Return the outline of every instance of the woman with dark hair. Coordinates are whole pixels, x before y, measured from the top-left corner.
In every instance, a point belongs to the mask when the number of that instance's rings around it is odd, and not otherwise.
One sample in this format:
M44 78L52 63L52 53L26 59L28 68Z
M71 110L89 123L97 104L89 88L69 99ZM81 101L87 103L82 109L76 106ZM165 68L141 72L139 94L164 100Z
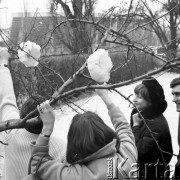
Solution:
M138 151L139 175L139 179L168 179L170 172L168 165L172 157L173 150L172 149L172 144L171 137L168 124L163 114L167 107L167 103L164 95L164 91L162 87L155 78L149 77L143 80L142 84L137 85L134 90L135 94L134 103L136 107L133 110L131 114L131 125L135 138L136 144ZM163 152L161 154L156 142L157 142L159 146ZM140 114L137 114L139 110ZM163 155L164 159L163 161L162 155ZM155 139L151 136L153 135Z
M109 96L107 90L97 90L98 95L100 96L106 105L109 111L109 115L114 126L115 131L108 127L98 115L89 111L82 114L75 115L71 123L68 134L68 139L67 152L66 154L68 163L60 163L50 157L48 153L49 146L48 145L50 136L53 130L54 122L54 116L53 111L48 102L43 103L38 109L43 122L43 128L41 133L36 142L31 144L32 154L31 165L32 173L37 175L44 180L48 179L57 180L105 180L110 178L123 179L136 177L136 169L137 151L131 129L125 117L118 107L114 105Z
M119 149L120 141L115 131L108 127L100 117L96 114L92 112L88 111L86 113L80 114L75 115L70 126L68 135L67 154L67 160L70 164L74 163L78 161L78 163L82 163L84 159L85 158L91 154L92 154L97 151L102 147L103 147L115 139L117 140L116 144L116 148ZM82 129L83 126L83 131Z

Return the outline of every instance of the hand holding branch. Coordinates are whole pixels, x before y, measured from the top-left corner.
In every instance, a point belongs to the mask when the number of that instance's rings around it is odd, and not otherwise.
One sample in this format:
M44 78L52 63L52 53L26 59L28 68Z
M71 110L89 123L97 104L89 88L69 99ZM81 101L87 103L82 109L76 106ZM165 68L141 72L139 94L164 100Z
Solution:
M37 107L40 115L40 119L41 118L43 122L43 126L42 133L46 135L46 136L50 136L53 130L54 126L55 119L55 115L52 107L50 106L49 101L46 101Z
M111 99L108 94L108 90L106 89L96 89L96 93L100 96L98 97L101 97L102 101L103 100L107 107L111 105L113 103Z

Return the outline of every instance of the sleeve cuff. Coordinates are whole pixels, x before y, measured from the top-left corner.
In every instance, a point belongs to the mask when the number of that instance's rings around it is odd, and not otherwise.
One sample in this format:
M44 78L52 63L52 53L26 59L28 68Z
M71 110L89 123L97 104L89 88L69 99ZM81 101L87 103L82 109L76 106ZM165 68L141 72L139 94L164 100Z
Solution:
M41 143L46 145L41 146L36 144L35 140L34 142L31 142L30 147L31 147L31 151L32 155L35 154L39 153L39 152L43 154L47 154L49 150L49 138L45 137L40 134L39 137L40 135L39 139L40 143L43 142Z

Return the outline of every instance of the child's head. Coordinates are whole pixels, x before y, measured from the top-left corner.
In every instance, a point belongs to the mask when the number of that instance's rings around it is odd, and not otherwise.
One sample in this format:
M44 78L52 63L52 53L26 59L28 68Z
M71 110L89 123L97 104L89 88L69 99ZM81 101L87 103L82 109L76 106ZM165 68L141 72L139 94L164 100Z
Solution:
M39 105L46 100L45 98L39 95L35 95L33 96L32 96L22 105L20 113L20 118L22 119L27 116L30 112L34 111L37 107L37 105ZM38 121L38 123L34 125L28 125L25 129L30 132L33 133L37 134L41 133L41 132L43 125L42 121ZM33 118L39 116L39 112L37 110L37 113L35 113L30 117L28 118Z
M96 114L92 112L89 111L82 114L78 114L73 117L69 130L68 134L67 155L67 162L71 164L81 160L97 151L106 145L114 139L117 139L117 143L116 147L119 148L119 139L116 133L111 128L107 126L101 118Z

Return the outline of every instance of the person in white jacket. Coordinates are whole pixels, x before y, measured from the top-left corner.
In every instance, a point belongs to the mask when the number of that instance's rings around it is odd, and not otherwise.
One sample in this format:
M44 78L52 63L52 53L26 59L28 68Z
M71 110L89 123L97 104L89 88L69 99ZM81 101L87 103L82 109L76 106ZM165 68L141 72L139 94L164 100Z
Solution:
M42 128L41 122L37 128L33 127L27 127L27 129L15 129L6 131L1 134L0 140L8 145L4 145L4 160L2 180L19 180L28 175L28 164L30 157L30 150L29 143L36 140ZM38 103L37 99L33 101L33 98L31 98L24 103L20 113L18 109L16 102L16 98L14 93L13 84L9 68L8 67L9 62L8 60L10 56L6 48L0 48L0 121L6 121L12 119L19 119L21 113L21 119L27 113L31 112L33 107L36 108ZM53 158L62 162L66 161L65 155L66 149L66 144L63 140L59 138L53 137L50 142L50 150L49 152ZM34 97L39 97L38 95Z

